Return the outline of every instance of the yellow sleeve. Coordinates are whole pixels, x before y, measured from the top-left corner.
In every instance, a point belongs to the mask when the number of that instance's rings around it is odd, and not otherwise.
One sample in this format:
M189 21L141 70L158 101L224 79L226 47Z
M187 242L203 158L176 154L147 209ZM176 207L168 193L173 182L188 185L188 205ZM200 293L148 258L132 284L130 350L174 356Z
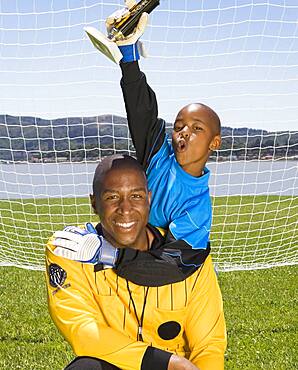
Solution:
M222 297L210 256L209 256L199 272L192 291L188 309L185 328L191 353L190 354L189 360L201 370L220 370L224 369L224 354L227 342L225 321L224 317Z
M60 257L53 254L53 246L49 240L46 250L46 263L47 277L48 303L50 314L55 324L68 342L69 342L77 356L89 356L102 359L124 370L140 369L143 357L148 345L142 342L134 341L122 332L109 327L103 322L100 308L95 300L86 275L83 264Z

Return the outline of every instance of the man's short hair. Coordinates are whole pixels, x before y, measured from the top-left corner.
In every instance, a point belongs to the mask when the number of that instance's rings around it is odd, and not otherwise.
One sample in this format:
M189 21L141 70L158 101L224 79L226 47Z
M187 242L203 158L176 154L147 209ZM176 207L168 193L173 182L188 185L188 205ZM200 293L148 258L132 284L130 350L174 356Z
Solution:
M93 195L97 196L100 195L101 190L103 181L105 176L110 170L115 169L133 169L143 174L146 180L146 175L144 169L136 159L128 155L116 154L102 158L97 167L94 174L93 181Z

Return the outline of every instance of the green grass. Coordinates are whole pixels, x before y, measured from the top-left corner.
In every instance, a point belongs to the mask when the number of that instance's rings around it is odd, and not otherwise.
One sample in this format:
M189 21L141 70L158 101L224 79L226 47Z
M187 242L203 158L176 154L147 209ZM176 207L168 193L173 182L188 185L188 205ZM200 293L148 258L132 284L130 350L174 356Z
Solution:
M297 279L298 267L293 266L265 270L221 273L219 278L224 300L226 321L228 330L228 348L226 354L226 369L246 369L250 370L259 369L296 369L298 364L297 305ZM74 356L70 348L56 329L49 316L47 310L45 280L43 272L23 270L12 267L1 267L0 272L0 370L14 369L39 370L43 369L54 370L62 369Z
M268 262L273 263L277 262L294 261L298 262L297 257L297 249L298 227L297 219L298 209L298 197L276 196L231 196L227 197L217 197L213 199L213 217L211 237L213 254L217 261L222 267L226 266L230 263L250 266L253 262L255 265L262 265Z
M250 265L254 263L262 265L270 258L270 263L289 261L297 261L297 252L298 226L297 222L298 204L298 197L282 196L231 196L213 198L213 225L211 235L212 247L214 259L221 269L231 264ZM92 215L88 198L62 198L58 199L0 200L0 232L1 236L0 261L5 261L7 255L19 266L28 264L40 267L43 260L44 246L50 235L56 230L61 230L65 225L82 224L87 221L97 221L96 216ZM18 248L18 256L16 260L15 248Z
M229 342L226 357L226 369L298 369L297 300L297 284L298 266L289 266L264 270L220 273L219 277L224 300ZM16 369L29 370L49 369L54 370L62 369L73 357L72 351L57 331L50 319L47 310L44 275L40 272L24 270L11 267L1 267L0 272L0 370ZM249 256L260 263L264 263L269 255L272 262L297 258L297 241L298 237L297 222L298 197L256 196L258 197L222 197L213 199L214 216L212 234L213 254L217 261L243 257L250 263ZM26 264L42 266L44 251L44 244L52 231L57 230L68 224L79 224L91 219L96 220L91 214L88 199L47 199L0 201L0 263L8 258L16 264Z

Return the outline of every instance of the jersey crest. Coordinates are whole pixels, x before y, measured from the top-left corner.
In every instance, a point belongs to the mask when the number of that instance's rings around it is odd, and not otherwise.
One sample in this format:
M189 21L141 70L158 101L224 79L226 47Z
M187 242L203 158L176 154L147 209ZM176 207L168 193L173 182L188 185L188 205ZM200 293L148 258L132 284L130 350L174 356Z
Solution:
M57 264L50 264L49 267L48 271L49 273L49 281L50 285L54 288L57 288L58 286L62 286L66 279L67 275L66 271Z

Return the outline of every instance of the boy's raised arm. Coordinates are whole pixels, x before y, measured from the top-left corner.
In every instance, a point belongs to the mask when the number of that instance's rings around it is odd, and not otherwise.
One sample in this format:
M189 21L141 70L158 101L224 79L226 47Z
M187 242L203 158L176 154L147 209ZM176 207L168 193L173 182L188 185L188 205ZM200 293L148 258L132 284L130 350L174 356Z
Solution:
M163 143L165 138L165 122L161 119L157 119L158 111L155 93L147 83L145 74L141 72L137 61L120 63L122 73L121 86L124 98L129 128L130 132L136 151L138 161L147 169L150 160L155 153L159 150Z

